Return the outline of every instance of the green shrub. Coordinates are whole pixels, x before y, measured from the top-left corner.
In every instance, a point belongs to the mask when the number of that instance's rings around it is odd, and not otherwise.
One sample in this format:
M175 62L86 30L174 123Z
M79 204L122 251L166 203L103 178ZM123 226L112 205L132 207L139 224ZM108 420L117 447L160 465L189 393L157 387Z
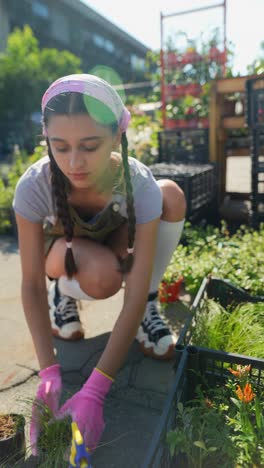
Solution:
M8 168L6 166L0 170L0 234L8 234L12 229L12 204L16 186L19 179L29 166L38 160L46 154L46 145L39 145L34 150L33 154L29 156L23 151L16 148L13 155L13 161Z
M186 223L183 236L183 243L178 246L173 255L170 265L170 269L173 269L184 277L186 289L191 294L196 294L204 277L210 274L224 279L228 279L236 285L245 289L252 294L259 295L264 295L264 252L263 248L264 238L264 224L260 226L257 231L243 225L235 234L230 235L224 222L222 222L222 228L217 228L210 226L203 227L197 226L193 226L189 223Z

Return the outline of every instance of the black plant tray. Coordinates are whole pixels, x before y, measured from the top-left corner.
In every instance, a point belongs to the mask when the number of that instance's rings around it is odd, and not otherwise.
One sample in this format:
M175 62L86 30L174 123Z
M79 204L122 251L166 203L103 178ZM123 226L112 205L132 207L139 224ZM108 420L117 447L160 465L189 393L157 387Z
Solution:
M250 380L255 388L259 390L264 390L264 360L247 357L198 347L176 345L176 365L177 369L174 381L169 394L165 402L162 414L158 422L157 427L147 452L141 468L186 468L188 466L184 457L171 457L168 446L166 442L166 436L169 431L176 429L177 404L180 402L185 403L195 397L194 392L195 388L201 381L201 376L206 380L210 388L214 388L217 385L223 385L230 375L227 367L233 367L237 365L251 365L250 376Z
M169 179L174 181L178 184L185 194L187 206L187 212L186 217L191 220L198 212L207 208L215 200L217 191L217 184L215 168L212 164L194 164L196 163L189 164L179 163L175 164L169 163L159 163L149 166L155 179Z
M249 302L253 303L262 302L264 303L264 296L256 295L252 295L242 288L235 286L233 283L226 279L221 279L209 276L204 278L191 307L191 312L190 317L186 322L178 338L177 345L185 345L189 344L192 336L192 332L195 325L196 319L203 306L204 299L214 299L218 301L222 307L226 308L230 306L234 307L242 303Z

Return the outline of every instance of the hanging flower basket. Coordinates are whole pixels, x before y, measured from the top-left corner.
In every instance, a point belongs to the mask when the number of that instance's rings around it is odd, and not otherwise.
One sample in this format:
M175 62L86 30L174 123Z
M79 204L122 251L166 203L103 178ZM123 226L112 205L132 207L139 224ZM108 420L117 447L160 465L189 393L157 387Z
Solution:
M210 48L208 56L209 60L209 61L213 61L223 64L226 62L227 56L226 51L221 51L216 47L214 46Z
M209 119L206 117L202 117L198 119L197 127L200 128L209 128Z
M196 63L202 60L202 56L194 49L190 48L191 49L187 49L186 53L183 55L182 62L183 64Z
M199 96L201 92L202 88L200 84L198 83L191 83L187 84L179 84L177 85L173 84L169 84L165 86L165 93L167 97L176 98L189 95L195 96Z
M181 56L176 54L173 52L168 52L166 56L167 66L170 67L175 67L181 64L182 62L182 58Z
M176 129L177 127L177 120L173 119L166 119L165 126L166 129Z
M165 126L166 129L172 129L187 128L188 126L188 122L184 119L166 119Z
M177 280L169 282L163 281L161 282L159 290L159 301L162 303L170 303L179 300L179 297L181 286L183 282L183 278L182 276L177 279Z
M176 122L176 128L187 128L188 126L187 121L184 119L177 119Z

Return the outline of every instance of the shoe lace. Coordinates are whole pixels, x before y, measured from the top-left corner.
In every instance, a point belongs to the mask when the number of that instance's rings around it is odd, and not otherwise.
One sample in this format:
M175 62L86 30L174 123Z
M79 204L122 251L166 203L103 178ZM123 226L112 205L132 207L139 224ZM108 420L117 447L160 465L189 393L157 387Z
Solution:
M70 297L62 295L59 304L57 305L56 312L60 314L62 318L67 318L71 316L75 316L78 315L78 312L76 300Z
M147 326L151 332L155 333L155 332L160 330L167 329L167 327L162 319L159 314L155 302L148 302L147 304L147 308L146 315L144 321Z

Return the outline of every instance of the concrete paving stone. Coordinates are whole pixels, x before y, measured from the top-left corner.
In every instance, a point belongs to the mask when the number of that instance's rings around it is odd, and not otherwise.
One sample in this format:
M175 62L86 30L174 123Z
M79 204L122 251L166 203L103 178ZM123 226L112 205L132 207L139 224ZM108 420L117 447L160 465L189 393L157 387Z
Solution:
M117 374L113 383L112 388L112 389L119 388L124 388L124 389L128 387L130 383L131 369L131 363L127 362L126 361L126 365L121 368Z
M122 309L124 292L123 288L114 295L108 298L103 300L89 301L80 301L80 315L81 321L83 325L85 333L85 338L97 337L99 335L109 332L113 329L115 323Z
M38 368L38 365L32 341L25 319L20 298L21 271L20 266L17 243L15 239L11 237L0 237L0 340L1 344L0 369L0 389L6 388L26 379L32 372Z
M135 375L131 384L134 387L140 390L151 390L155 389L159 393L168 393L174 374L172 361L163 362L150 359L146 358L139 364L135 370Z
M180 294L180 300L173 303L169 303L164 307L161 308L161 314L167 322L170 328L174 333L177 338L178 338L181 331L185 324L187 319L190 315L190 310L189 305L192 300L191 296L183 291L181 296Z
M127 355L126 362L128 364L132 364L130 365L135 366L141 362L145 357L140 350L139 345L139 343L135 340L134 340Z
M166 394L157 392L154 390L146 390L142 391L132 387L125 388L116 388L109 394L114 398L126 402L147 408L154 409L158 411L162 409L166 396Z
M105 347L109 334L100 334L99 336L87 339L85 339L73 342L58 339L54 339L54 345L56 352L56 356L62 367L63 371L73 371L77 370L82 371L90 361L91 362L91 366L97 362L96 360L102 353Z
M63 373L63 385L68 386L75 385L79 387L79 388L84 384L87 379L87 378L83 376L80 372L76 371L68 371L70 372Z
M112 400L108 400L105 408L106 428L100 446L100 450L97 450L94 457L94 467L121 468L135 468L140 467L153 434L154 429L160 416L160 411L148 408L148 409L121 400L114 404Z
M21 364L22 365L18 364L16 365L11 368L0 371L0 389L2 390L17 386L23 382L26 382L31 376L36 374L36 370L31 369L27 367L25 367Z

